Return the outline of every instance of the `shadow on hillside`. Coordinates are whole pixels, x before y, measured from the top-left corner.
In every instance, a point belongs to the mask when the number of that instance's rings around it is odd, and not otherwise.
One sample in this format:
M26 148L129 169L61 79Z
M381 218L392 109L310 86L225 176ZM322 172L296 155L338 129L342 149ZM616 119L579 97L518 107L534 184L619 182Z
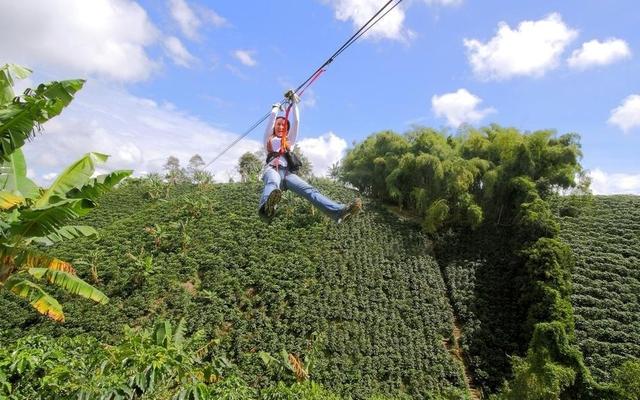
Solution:
M473 378L485 391L494 392L501 386L504 380L511 377L510 356L525 354L528 343L522 329L527 314L520 305L520 286L521 278L517 275L521 269L512 255L501 247L500 239L493 238L482 232L464 234L439 242L436 253L445 281L451 302L458 320L462 326L463 334L462 345L473 373Z

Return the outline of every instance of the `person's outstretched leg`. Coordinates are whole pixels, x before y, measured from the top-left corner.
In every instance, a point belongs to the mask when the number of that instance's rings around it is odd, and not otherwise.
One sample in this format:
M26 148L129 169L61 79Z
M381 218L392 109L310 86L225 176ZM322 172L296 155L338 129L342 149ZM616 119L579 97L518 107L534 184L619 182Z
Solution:
M268 218L273 218L275 211L275 205L279 202L282 193L280 188L281 180L281 174L273 168L269 167L268 166L263 176L264 187L259 206L259 214Z
M344 212L348 207L346 205L338 203L323 195L315 188L295 174L291 173L286 173L284 180L286 189L290 190L309 201L318 208L334 220L338 221L342 216Z

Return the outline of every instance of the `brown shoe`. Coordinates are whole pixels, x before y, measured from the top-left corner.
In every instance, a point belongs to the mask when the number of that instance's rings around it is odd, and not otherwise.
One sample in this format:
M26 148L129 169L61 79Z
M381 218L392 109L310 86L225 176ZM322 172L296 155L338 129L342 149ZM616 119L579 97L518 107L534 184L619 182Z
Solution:
M346 221L350 219L354 216L358 214L362 209L362 202L360 198L356 198L352 203L343 209L336 223L341 223Z
M268 199L260 210L262 215L269 219L274 217L277 204L278 204L281 199L282 195L282 191L279 189L274 189L269 195Z

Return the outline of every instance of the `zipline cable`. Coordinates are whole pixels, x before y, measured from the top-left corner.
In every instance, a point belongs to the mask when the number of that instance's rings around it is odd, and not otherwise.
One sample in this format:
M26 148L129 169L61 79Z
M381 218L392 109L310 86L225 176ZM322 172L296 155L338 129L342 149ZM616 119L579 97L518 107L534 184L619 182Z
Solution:
M369 29L368 25L371 24L371 27L377 23L379 19L372 24L371 23L383 10L389 6L392 2L397 1L398 5L402 0L390 0L386 3L357 31L332 55L306 80L295 90L296 94L308 82L321 70L333 62L335 58L355 42L361 35L365 31Z
M391 11L400 4L404 0L389 0L356 32L335 52L300 85L295 89L294 93L297 94L302 92L315 81L328 65L332 63L337 57L383 18ZM215 157L211 161L205 165L203 169L205 169L218 159L237 143L245 137L271 115L271 112L268 112L240 136L233 141L227 146ZM393 6L376 19L390 4L396 2ZM284 97L279 103L286 103L288 100Z

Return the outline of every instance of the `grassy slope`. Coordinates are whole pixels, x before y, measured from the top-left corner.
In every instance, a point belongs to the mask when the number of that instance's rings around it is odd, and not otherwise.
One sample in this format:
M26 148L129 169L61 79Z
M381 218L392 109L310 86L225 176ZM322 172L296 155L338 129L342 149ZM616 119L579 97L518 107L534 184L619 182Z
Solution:
M452 314L437 263L428 253L428 241L418 230L400 223L373 204L364 203L368 211L349 224L337 226L313 211L307 203L287 194L280 215L270 226L259 221L256 214L259 185L224 184L205 190L185 187L163 202L150 203L142 198L143 188L128 186L106 197L86 222L100 227L102 238L96 242L80 241L60 246L53 251L69 260L90 259L93 250L101 253L97 265L99 285L112 299L108 306L98 306L60 294L67 317L65 325L57 325L38 316L5 293L0 301L11 317L1 323L0 328L8 331L5 339L37 331L61 336L89 332L108 342L121 333L122 325L147 326L160 317L172 319L187 318L191 330L204 329L209 335L222 338L219 351L232 357L249 381L260 385L265 372L257 356L258 351L278 352L281 348L304 356L313 340L319 340L322 351L316 361L315 378L329 388L360 397L374 392L391 393L404 391L420 397L464 387L460 369L441 342L452 333ZM346 203L354 194L334 185L323 185L323 191ZM152 269L148 272L127 253L140 259L153 256ZM144 229L156 224L164 234L158 242ZM89 280L88 267L80 267L79 274Z
M612 370L626 359L633 357L640 358L640 196L596 196L591 204L585 207L577 217L563 217L561 221L562 227L561 237L570 244L576 256L577 265L573 275L573 287L572 302L575 310L576 334L587 364L598 379L608 381Z

